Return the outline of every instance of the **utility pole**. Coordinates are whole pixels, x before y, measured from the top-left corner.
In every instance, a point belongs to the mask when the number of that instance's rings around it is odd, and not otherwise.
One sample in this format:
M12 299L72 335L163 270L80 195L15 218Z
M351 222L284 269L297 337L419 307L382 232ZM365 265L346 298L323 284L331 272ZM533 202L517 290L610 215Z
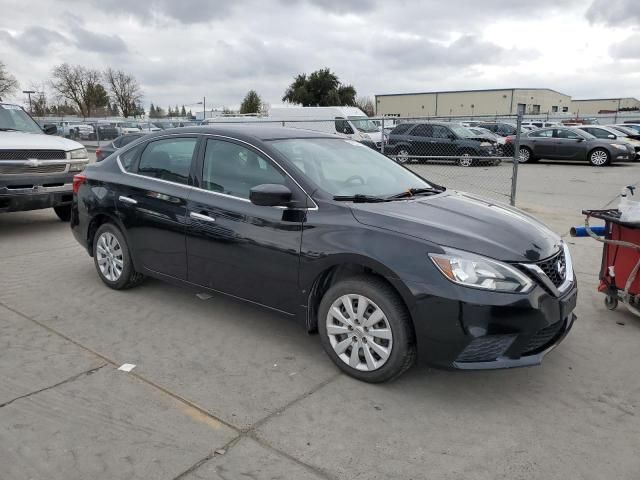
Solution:
M31 94L33 93L36 93L36 91L30 90L29 90L21 92L28 95L29 107L29 112L32 116L33 114L31 98Z
M203 96L203 120L206 120L206 97Z

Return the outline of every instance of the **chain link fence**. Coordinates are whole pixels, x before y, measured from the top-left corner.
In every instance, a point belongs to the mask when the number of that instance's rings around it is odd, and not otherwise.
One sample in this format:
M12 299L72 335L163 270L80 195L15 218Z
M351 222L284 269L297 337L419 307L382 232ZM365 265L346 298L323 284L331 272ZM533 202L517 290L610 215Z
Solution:
M375 117L340 115L330 114L321 119L314 116L312 107L308 117L290 118L286 115L279 118L267 116L224 116L209 118L203 123L207 125L232 125L245 124L296 128L318 131L351 139L378 151L417 173L432 182L449 188L476 194L515 205L517 186L518 162L514 160L514 154L518 149L521 118L517 116L453 117ZM125 120L86 119L82 121L48 118L38 119L41 124L54 123L58 128L58 134L81 142L89 148L98 148L121 135L129 133L151 133L170 128L193 126L201 123L187 120Z

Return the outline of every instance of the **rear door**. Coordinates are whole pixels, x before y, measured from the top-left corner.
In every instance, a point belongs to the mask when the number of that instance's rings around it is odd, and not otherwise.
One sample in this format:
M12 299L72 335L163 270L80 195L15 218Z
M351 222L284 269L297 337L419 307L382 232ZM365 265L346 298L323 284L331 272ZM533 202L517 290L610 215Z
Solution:
M187 279L185 236L186 232L187 214L186 204L191 191L190 182L192 163L197 153L199 144L199 135L185 135L160 138L140 145L120 156L121 165L130 174L123 176L116 199L119 216L126 229L127 238L137 264L149 270L183 280Z
M555 142L553 136L553 129L545 129L532 132L528 135L534 156L538 158L554 158L555 154Z
M412 155L419 156L431 156L438 155L437 150L437 139L433 138L433 130L432 125L426 124L418 124L409 132L410 152Z

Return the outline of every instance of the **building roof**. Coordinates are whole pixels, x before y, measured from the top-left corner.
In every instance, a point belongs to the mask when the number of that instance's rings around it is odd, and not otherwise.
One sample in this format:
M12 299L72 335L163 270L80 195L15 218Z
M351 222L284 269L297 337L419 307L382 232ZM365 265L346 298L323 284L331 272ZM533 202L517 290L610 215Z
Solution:
M405 93L381 94L376 94L375 97L390 96L424 95L435 94L464 93L470 93L493 92L505 91L528 90L541 90L554 92L558 94L570 97L570 95L565 94L549 88L497 88L493 89L482 89L462 90L440 91L421 92Z
M602 98L582 99L573 99L572 101L582 102L593 101L610 101L625 100L629 99L634 100L637 102L640 102L640 100L639 100L634 97L618 97L614 98Z

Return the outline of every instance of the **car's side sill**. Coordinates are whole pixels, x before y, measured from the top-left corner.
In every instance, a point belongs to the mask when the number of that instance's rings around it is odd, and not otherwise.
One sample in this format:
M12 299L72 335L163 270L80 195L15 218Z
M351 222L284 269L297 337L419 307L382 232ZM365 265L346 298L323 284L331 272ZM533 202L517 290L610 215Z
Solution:
M190 282L186 280L180 279L173 276L142 267L144 271L142 273L149 276L162 280L175 285L187 287L192 289L196 288L201 289L219 294L261 307L272 311L292 317L296 316L297 314L285 311L244 298L238 296Z

